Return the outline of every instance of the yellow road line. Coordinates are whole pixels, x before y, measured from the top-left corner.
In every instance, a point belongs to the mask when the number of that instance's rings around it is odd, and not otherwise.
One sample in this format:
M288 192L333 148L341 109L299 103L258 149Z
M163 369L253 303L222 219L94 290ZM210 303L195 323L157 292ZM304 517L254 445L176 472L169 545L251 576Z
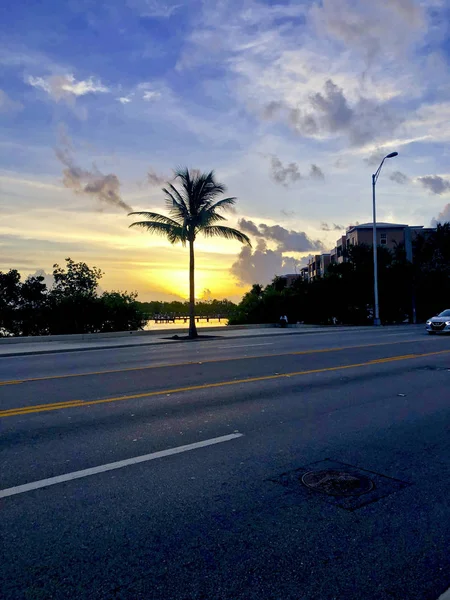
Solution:
M29 378L20 380L0 381L0 385L14 385L32 382L66 379L78 377L94 376L157 369L170 368L202 364L212 364L220 362L226 362L265 358L274 358L288 356L295 356L335 352L354 349L368 348L381 346L411 343L418 340L401 340L393 342L384 342L368 344L338 347L298 351L275 354L266 354L236 357L205 360L142 366L138 367L88 372L73 374L67 374ZM241 347L245 350L245 346Z
M330 372L348 369L358 368L394 362L421 358L445 354L449 354L450 350L442 350L428 353L389 357L356 364L344 365L287 373L254 377L249 378L211 383L154 391L95 400L88 400L86 401L78 400L25 407L14 408L0 411L0 417L7 417L51 411L66 408L71 408L89 406L151 397L186 392L196 391L221 387L288 378L298 376Z

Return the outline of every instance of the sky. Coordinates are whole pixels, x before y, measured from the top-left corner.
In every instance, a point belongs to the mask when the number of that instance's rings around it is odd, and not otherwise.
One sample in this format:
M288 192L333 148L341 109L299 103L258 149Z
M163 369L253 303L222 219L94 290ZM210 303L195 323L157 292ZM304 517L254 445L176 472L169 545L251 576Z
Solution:
M233 241L197 239L196 297L239 299L255 281L266 285L275 275L297 272L309 255L329 251L348 225L371 221L371 176L385 155L396 150L400 155L386 161L377 184L378 220L424 226L450 220L450 68L450 0L204 0L15 0L4 7L0 27L0 271L15 267L25 276L49 272L68 257L103 269L102 289L137 291L141 300L170 300L188 297L187 250L130 226L129 210L165 211L162 188L177 166L213 171L237 200L235 213L228 214L229 225L245 231L252 239L252 249Z

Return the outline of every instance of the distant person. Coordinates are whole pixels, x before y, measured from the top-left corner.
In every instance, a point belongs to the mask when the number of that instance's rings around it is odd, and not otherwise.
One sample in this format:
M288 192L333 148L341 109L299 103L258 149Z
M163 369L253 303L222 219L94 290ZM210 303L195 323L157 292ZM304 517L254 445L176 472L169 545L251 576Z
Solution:
M287 327L288 321L287 316L280 316L280 321L279 319L280 327L283 328Z

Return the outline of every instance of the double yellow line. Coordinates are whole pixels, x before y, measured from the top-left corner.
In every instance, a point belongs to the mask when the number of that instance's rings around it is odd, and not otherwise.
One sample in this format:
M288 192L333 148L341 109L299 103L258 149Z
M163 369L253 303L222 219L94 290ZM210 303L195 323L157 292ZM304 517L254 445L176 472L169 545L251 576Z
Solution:
M366 367L393 362L410 360L445 354L449 354L450 350L445 350L427 353L403 355L372 360L367 362L308 370L279 374L231 380L214 383L196 385L134 394L87 401L77 400L15 408L0 411L0 417L4 418L51 411L69 408L83 407L150 397L210 389L234 385L239 385L314 374Z
M288 352L273 354L265 354L202 360L200 361L189 361L174 363L170 363L132 367L121 369L115 369L78 373L36 377L16 380L10 380L0 381L0 386L16 385L26 383L64 379L131 372L188 366L198 364L208 364L265 358L274 358L288 356L296 356L336 352L347 350L365 348L411 343L419 340L402 340L391 342L382 342L367 344L355 345ZM245 350L245 345L242 349Z

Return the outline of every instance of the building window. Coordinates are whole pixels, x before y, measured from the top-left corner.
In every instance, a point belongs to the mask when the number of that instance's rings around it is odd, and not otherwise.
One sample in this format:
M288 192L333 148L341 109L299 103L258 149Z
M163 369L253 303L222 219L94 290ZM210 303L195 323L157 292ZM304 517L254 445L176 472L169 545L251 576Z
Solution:
M381 245L387 245L387 234L385 233L381 233L380 237L380 241Z

